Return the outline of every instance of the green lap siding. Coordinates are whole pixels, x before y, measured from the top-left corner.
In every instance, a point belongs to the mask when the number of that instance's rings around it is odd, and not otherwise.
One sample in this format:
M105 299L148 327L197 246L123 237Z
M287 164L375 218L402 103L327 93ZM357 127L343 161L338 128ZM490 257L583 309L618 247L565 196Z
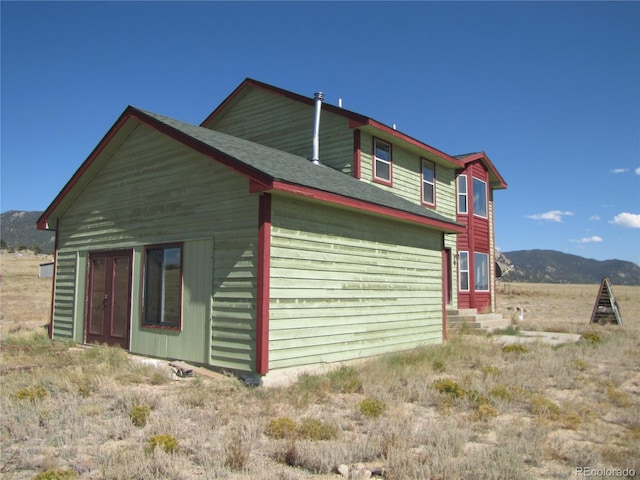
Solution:
M426 158L432 160L438 160L433 154L403 148L402 144L389 140L385 140L392 144L392 187L374 182L373 177L373 148L374 136L364 131L361 135L361 180L369 183L373 183L380 188L391 192L416 204L422 204L422 165L421 158ZM437 213L452 219L456 217L455 167L436 161L435 170L435 194L436 204L433 210Z
M76 257L75 252L68 252L65 254L58 254L57 258L56 267L55 286L53 300L53 332L54 338L69 340L82 340L74 336L74 325L73 321L76 297L76 288L75 284L76 274Z
M207 127L241 138L308 158L312 157L312 138L314 118L314 107L294 100L258 89L249 88L240 94L239 98L234 99L232 106L217 116ZM349 128L347 119L323 109L321 113L320 130L320 161L324 164L348 174L352 174L353 154L353 131Z
M274 196L272 218L270 308L270 369L353 359L442 341L442 282L441 265L442 235L430 230L326 207Z
M135 353L202 363L241 370L252 370L254 365L255 321L255 293L258 197L248 193L248 182L245 178L150 128L138 124L119 144L118 148L108 152L108 158L98 157L83 176L84 187L55 212L58 223L58 250L53 322L54 336L58 338L75 338L81 342L84 335L84 303L88 252L129 248L133 252L131 328L130 350ZM140 323L143 258L144 245L183 242L183 302L181 331L142 328Z

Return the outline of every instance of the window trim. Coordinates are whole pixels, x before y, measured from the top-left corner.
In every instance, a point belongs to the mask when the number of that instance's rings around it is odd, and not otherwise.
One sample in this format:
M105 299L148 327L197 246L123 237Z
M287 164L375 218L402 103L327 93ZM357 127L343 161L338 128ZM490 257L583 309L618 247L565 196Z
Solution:
M470 292L470 276L469 251L458 251L458 279L459 291L466 292ZM462 284L463 273L467 273L466 274L467 285L465 289ZM463 255L466 256L466 263L467 269L462 269L463 262L462 259Z
M474 252L474 291L479 292L489 292L491 287L490 282L491 271L490 266L490 254L483 252ZM478 256L482 256L486 257L486 282L487 288L478 288L478 279L483 276L477 274L479 265L482 263L478 261Z
M457 178L456 184L457 196L457 213L459 214L468 215L468 210L469 206L468 201L468 176L465 174L460 174ZM465 192L460 192L460 182L463 177L464 179ZM464 198L464 203L465 209L464 211L460 209L461 203L461 198Z
M480 178L474 176L472 177L473 195L473 215L477 217L487 219L488 217L488 183ZM477 213L476 209L475 200L476 187L475 180L483 184L484 188L484 215Z
M144 328L178 331L182 331L183 311L183 300L184 280L183 276L184 270L184 242L172 242L168 243L164 243L144 245L142 255L142 263L141 267L142 271L141 285L140 326ZM179 313L178 324L170 324L164 325L160 323L145 323L146 291L147 257L149 249L158 249L160 248L164 249L175 248L180 248L180 274Z
M389 186L392 186L393 182L393 151L392 144L378 138L374 137L373 140L373 148L372 152L373 164L373 178L374 182ZM378 143L388 146L389 150L389 161L380 158L376 156L376 147ZM378 161L389 165L389 178L379 177L377 174L377 167Z
M421 201L422 205L431 207L436 208L436 163L421 156L421 167L420 171L421 179ZM425 163L429 164L433 172L433 183L425 181L424 174ZM425 184L431 185L433 194L433 202L425 201L424 196L424 192Z

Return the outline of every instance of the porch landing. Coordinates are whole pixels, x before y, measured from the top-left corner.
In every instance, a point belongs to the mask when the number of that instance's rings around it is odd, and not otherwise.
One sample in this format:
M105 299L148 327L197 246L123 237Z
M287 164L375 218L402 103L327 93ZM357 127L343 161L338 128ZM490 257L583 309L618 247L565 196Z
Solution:
M503 318L502 314L498 313L488 313L484 314L478 313L477 309L447 309L447 329L460 329L464 328L479 331L491 331L506 328L511 325L511 320L507 318Z

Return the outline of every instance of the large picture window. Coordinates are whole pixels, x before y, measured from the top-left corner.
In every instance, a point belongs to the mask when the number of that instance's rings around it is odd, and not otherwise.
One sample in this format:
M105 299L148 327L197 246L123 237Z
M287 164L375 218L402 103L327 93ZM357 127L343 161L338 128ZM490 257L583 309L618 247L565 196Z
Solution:
M378 139L374 139L374 180L390 185L392 182L392 162L391 145Z
M422 159L422 203L431 206L435 206L435 163L425 159Z
M473 214L480 217L487 218L487 183L477 178L473 178Z
M182 244L151 246L145 248L143 316L143 325L174 328L180 328L181 322L182 287Z
M477 253L477 251L474 255L475 263L475 291L489 291L489 255L484 253Z
M467 175L459 175L457 179L458 213L464 214L468 213L467 194Z

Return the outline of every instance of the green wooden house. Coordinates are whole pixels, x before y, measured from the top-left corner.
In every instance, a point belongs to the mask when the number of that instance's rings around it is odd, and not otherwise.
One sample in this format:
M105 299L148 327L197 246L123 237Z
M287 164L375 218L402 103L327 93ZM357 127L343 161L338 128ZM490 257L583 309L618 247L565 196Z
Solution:
M129 106L41 216L37 228L56 231L55 264L50 335L54 338L119 345L133 353L194 363L260 377L282 369L354 359L441 342L446 335L446 309L459 301L458 237L467 237L473 222L461 221L458 178L471 167L480 171L487 186L485 219L490 223L488 245L493 245L492 191L507 186L483 153L468 161L452 157L373 119L247 78L199 127ZM467 287L474 287L474 267L462 272Z

